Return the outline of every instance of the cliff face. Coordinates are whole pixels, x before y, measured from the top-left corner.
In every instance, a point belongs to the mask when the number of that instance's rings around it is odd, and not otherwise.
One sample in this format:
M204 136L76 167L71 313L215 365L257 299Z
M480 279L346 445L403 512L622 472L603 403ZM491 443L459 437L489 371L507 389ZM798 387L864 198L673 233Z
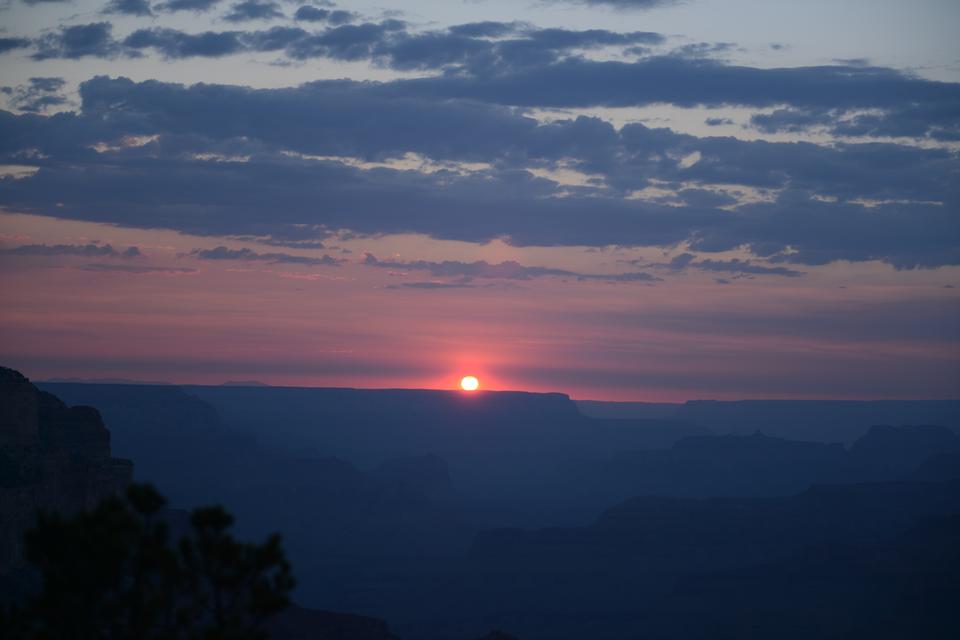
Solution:
M37 389L20 372L0 366L0 393L2 397L0 404L0 449L37 446L38 442L38 414Z
M53 395L40 391L17 371L0 367L0 575L22 566L21 540L24 532L34 525L37 511L54 511L69 513L94 506L103 498L123 490L132 479L132 462L111 457L110 436L97 410L89 407L69 407Z

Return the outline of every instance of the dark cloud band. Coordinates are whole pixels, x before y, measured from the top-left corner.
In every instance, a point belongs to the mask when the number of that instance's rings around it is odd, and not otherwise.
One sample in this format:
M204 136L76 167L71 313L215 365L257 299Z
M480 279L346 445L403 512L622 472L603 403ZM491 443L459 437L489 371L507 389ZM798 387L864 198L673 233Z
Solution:
M173 84L97 78L81 86L82 111L51 116L0 114L0 160L19 165L28 149L40 171L18 180L6 180L0 204L35 213L210 234L284 237L292 229L311 229L320 239L333 228L368 234L413 232L473 242L505 237L518 245L665 245L687 242L701 252L745 247L772 261L820 264L836 260L883 260L902 268L960 263L960 240L954 218L960 197L955 179L957 157L948 151L886 144L820 146L691 136L633 123L618 130L602 120L583 117L544 125L512 109L466 100L435 100L401 93L397 83L318 82L291 89L259 90L233 86ZM595 177L585 185L562 184L533 174L563 167ZM407 153L450 164L448 169L427 174L402 166ZM762 200L741 202L727 193L731 187L768 193ZM348 159L400 162L394 168L351 166ZM672 196L641 195L651 184ZM752 265L739 264L740 273L749 273ZM481 166L459 170L460 163Z

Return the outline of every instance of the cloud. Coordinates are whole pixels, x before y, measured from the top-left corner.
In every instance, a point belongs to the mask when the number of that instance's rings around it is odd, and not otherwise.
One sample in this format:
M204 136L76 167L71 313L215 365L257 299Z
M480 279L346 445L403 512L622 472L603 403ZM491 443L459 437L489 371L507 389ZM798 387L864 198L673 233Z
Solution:
M156 274L179 275L185 275L197 273L196 269L128 265L120 264L114 264L94 263L80 266L75 268L85 271L107 273L140 274Z
M223 0L169 0L154 6L157 10L170 13L171 12L185 11L204 12L208 11L221 2Z
M475 38L498 38L518 33L529 28L526 23L516 22L483 21L456 25L449 27L448 32L453 35Z
M309 35L291 45L286 54L295 59L304 59L316 57L325 57L342 60L353 60L370 59L374 54L375 48L387 39L392 32L402 31L405 27L401 21L389 20L379 23L348 24L331 28L324 31Z
M685 0L552 0L555 2L583 5L591 7L606 7L622 11L644 11L686 3Z
M223 246L219 246L212 249L196 249L185 255L204 260L226 260L263 261L275 264L281 263L286 264L297 264L317 266L339 266L347 260L334 258L326 254L319 258L315 257L301 256L278 252L264 253L258 253L248 248L234 249Z
M836 136L859 137L899 137L920 138L927 137L942 141L960 141L960 120L954 106L934 104L915 104L892 107L885 112L855 113L846 118L846 111L828 108L786 108L763 114L756 114L751 117L750 124L765 133L797 133L820 129Z
M769 113L751 115L750 124L760 130L766 133L795 132L804 131L817 126L824 126L830 124L835 117L830 109L779 109Z
M647 266L664 268L675 271L681 271L687 269L694 269L712 272L725 272L740 275L746 274L761 275L771 275L789 277L802 277L803 272L783 267L769 267L755 264L749 260L738 259L722 260L708 259L696 260L694 254L684 253L673 258L670 262L653 264Z
M471 280L475 278L489 279L522 280L544 277L561 277L582 280L600 280L614 282L651 282L659 279L645 272L638 272L615 274L585 274L557 268L526 266L514 261L506 261L498 263L489 263L485 261L464 262L460 261L450 261L434 262L421 260L408 262L380 260L370 253L364 253L363 265L374 267L398 270L427 271L436 277L459 277Z
M109 244L90 244L83 245L74 245L60 244L54 245L38 244L24 245L1 251L5 254L23 256L73 256L96 257L118 257L129 258L138 257L142 255L138 247L132 246L122 252L117 251Z
M589 280L613 282L655 282L662 279L645 272L627 272L629 273L607 274L578 274L577 278L580 280Z
M207 32L196 34L187 34L173 29L163 28L139 29L130 35L122 42L125 47L135 50L155 47L164 57L174 59L198 56L209 57L219 57L235 53L245 49L245 45L240 41L240 32Z
M59 91L67 84L63 78L55 77L32 77L30 80L30 88L37 91L48 93Z
M674 56L656 56L634 62L600 61L572 58L541 66L509 68L498 74L487 76L449 76L412 79L394 83L393 87L404 92L446 98L460 97L510 105L563 108L582 107L621 107L668 103L683 107L736 105L755 107L773 107L784 104L802 107L843 109L907 107L912 104L936 104L955 107L960 101L960 84L926 80L906 75L893 69L833 66L764 69L727 64L717 61Z
M549 64L557 60L566 52L613 46L663 43L663 35L650 32L619 33L605 30L576 31L564 29L538 29L517 23L499 23L489 22L458 25L443 31L408 33L405 24L395 20L343 26L312 35L290 47L286 54L296 59L323 57L348 60L371 59L390 67L403 70L459 67L469 71L486 73L513 67ZM507 34L514 37L490 40Z
M212 57L259 51L282 51L291 59L365 60L400 70L445 70L445 74L388 83L382 91L432 99L468 99L511 106L545 108L629 107L665 103L683 107L709 106L781 107L775 113L755 115L751 124L768 132L797 131L820 125L844 136L931 137L940 140L960 140L960 84L925 80L894 69L856 64L785 68L758 68L734 65L703 57L732 48L732 43L700 43L630 62L619 60L593 60L574 55L579 51L610 47L626 49L664 44L665 38L659 33L594 30L541 29L522 23L483 22L456 25L447 29L412 33L405 22L391 19L375 23L344 24L313 32L285 26L266 31L211 31L193 34L165 27L135 31L121 44L113 40L108 22L68 27L39 39L33 58L134 55L153 47L167 58ZM234 5L233 20L279 15L275 1L248 0ZM332 17L327 8L303 7L310 18Z
M319 241L338 229L358 234L411 233L475 242L504 238L517 245L666 246L685 242L698 253L741 249L775 263L822 264L837 260L882 260L901 269L960 263L960 239L954 216L960 201L956 156L948 150L879 143L822 145L692 136L633 123L617 129L598 118L580 117L543 124L510 107L471 100L428 97L406 80L387 83L324 81L280 90L206 84L189 87L155 81L97 78L80 85L81 111L54 116L0 114L0 161L21 165L23 149L35 149L37 173L3 185L0 204L26 212L215 235L266 237L278 241ZM579 171L590 179L574 186L539 176L556 169ZM422 162L435 163L436 169L418 171ZM647 195L647 186L669 195Z
M444 282L423 281L419 282L413 282L387 285L385 289L411 289L434 290L461 289L468 288L477 288L477 285L467 282Z
M255 51L276 51L284 49L303 38L306 34L304 30L294 27L288 27L276 26L269 29L253 32L247 32L241 35L241 42L246 46Z
M315 32L287 28L285 32L290 37L272 51L283 47L288 57L299 60L321 57L343 60L369 60L397 69L416 69L433 70L457 67L476 73L502 72L510 69L555 63L570 52L608 47L623 47L664 43L664 35L650 32L633 32L621 33L598 29L581 31L562 29L539 29L520 23L477 23L458 25L446 30L410 33L405 22L389 19L377 23L345 24L355 18L351 13L302 6L296 15L299 21L324 21L334 26ZM155 47L168 57L216 56L263 50L258 44L262 31L212 31L196 34L164 27L137 31L125 41L128 56L144 48ZM279 4L273 1L249 0L235 5L225 19L236 22L280 16ZM228 49L181 48L169 46L169 42L189 42L200 39L230 41L234 44ZM110 40L112 47L103 46L104 56L117 54L117 43ZM57 57L56 48L47 47L46 57ZM514 36L506 39L490 39L499 33ZM143 34L155 34L159 39L150 40Z
M211 31L193 34L165 27L135 31L121 44L112 38L110 24L105 22L67 27L36 40L35 59L136 55L152 47L168 58L213 57L260 51L281 51L293 60L321 57L339 60L366 60L400 70L445 70L445 74L388 83L382 91L432 99L467 99L512 106L546 108L626 107L666 103L684 107L709 106L781 107L772 113L755 115L751 124L768 132L799 131L822 126L841 136L929 137L946 141L960 139L960 84L925 80L893 69L854 63L812 67L758 68L728 64L702 56L731 49L732 43L700 43L633 61L588 59L575 55L578 51L608 47L631 48L664 44L664 35L651 32L616 32L605 30L540 29L523 23L482 22L457 25L443 30L410 32L406 23L392 19L374 23L344 24L313 32L285 26L266 31ZM229 20L279 16L279 5L273 0L249 0L235 4ZM331 20L334 13L325 8L304 6L301 18ZM23 44L13 38L8 47Z
M154 15L149 0L110 0L104 8L103 12L109 14L116 14L138 16L150 16Z
M280 9L280 4L272 0L243 0L232 5L230 12L225 15L224 19L230 22L241 22L253 20L263 20L283 17L283 13Z
M49 107L62 105L67 103L67 97L61 92L67 83L63 78L55 77L34 77L29 79L28 84L14 87L0 87L0 92L8 95L12 106L24 112L40 112Z
M342 25L352 21L357 17L354 13L343 10L334 10L307 5L303 5L298 8L294 15L295 20L307 22L325 22L334 25Z
M281 51L292 60L319 58L354 61L365 60L398 70L446 71L438 75L389 83L389 91L432 99L468 99L517 107L554 108L625 107L666 103L683 107L740 106L758 108L780 107L773 114L757 114L752 124L766 131L797 131L821 125L845 136L929 137L946 141L960 139L960 84L921 79L894 69L853 64L784 68L759 68L730 64L708 57L733 48L732 43L698 43L633 61L588 59L577 54L582 51L615 47L622 53L664 44L665 36L651 32L616 32L604 30L541 29L522 23L482 22L457 25L443 30L411 32L406 23L392 19L375 22L338 25L314 32L288 27L265 31L209 31L195 34L163 27L137 31L124 41L125 48L112 39L107 22L71 27L38 40L35 58L134 55L153 47L167 58L214 57L261 51ZM279 5L272 0L250 0L235 5L231 20L277 15ZM334 25L333 12L323 8L302 7L301 21L322 20Z
M960 298L915 296L910 301L844 298L838 301L824 300L823 304L785 310L777 306L746 309L713 309L707 314L701 309L649 309L642 313L622 312L589 314L582 319L611 327L624 326L670 331L674 333L742 337L784 337L820 340L844 344L874 342L956 343L960 338L960 325L955 321L960 313Z
M37 49L31 57L36 60L43 60L55 58L77 59L88 56L99 57L113 57L120 53L119 44L112 38L112 25L108 22L99 22L60 28L57 32L43 36L34 42Z
M437 277L454 277L487 278L518 280L527 280L532 278L548 276L575 277L579 274L566 270L542 267L525 266L513 261L505 261L500 263L492 264L485 261L466 262L458 261L444 261L440 262L420 261L405 262L380 260L370 253L364 253L363 265L381 268L405 270L424 270Z
M723 53L734 50L737 48L735 43L725 42L717 42L713 43L707 42L701 42L684 45L674 49L670 52L669 56L683 58L710 58Z
M600 119L582 117L543 125L511 109L461 100L439 101L397 93L396 83L378 84L343 81L310 83L299 88L279 90L251 90L240 87L201 85L190 87L154 82L136 84L127 80L99 78L80 85L84 111L92 124L121 119L129 128L111 135L174 133L208 139L207 145L244 138L256 141L252 149L284 149L298 153L380 160L411 152L444 161L501 163L504 170L564 161L583 172L605 175L608 185L625 193L645 187L651 177L667 183L738 184L753 188L781 189L787 186L844 199L949 201L956 193L948 181L955 162L950 152L893 145L838 145L834 147L691 136L631 123L618 131ZM685 166L681 159L699 154L698 162Z
M14 50L31 46L32 42L28 38L10 37L0 37L0 55Z

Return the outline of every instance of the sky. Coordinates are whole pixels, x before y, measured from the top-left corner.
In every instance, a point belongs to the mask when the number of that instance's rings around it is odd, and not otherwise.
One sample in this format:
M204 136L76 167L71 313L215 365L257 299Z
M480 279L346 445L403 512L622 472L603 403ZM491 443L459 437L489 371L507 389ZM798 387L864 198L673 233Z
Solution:
M349 2L264 0L5 0L0 15L0 361L34 378L122 379L204 384L254 380L275 385L454 389L462 375L476 375L485 389L559 391L580 399L635 401L766 398L955 398L960 396L960 87L960 3L953 1L603 0Z

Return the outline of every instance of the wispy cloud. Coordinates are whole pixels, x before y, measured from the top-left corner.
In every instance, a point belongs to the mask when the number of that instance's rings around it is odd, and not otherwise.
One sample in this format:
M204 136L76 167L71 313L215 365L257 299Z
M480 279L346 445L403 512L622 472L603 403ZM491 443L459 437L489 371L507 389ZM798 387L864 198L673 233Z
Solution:
M259 253L247 248L232 249L222 245L211 249L195 249L186 255L203 260L228 260L251 261L261 261L273 264L297 264L317 266L339 266L348 260L340 258L334 258L326 254L320 257L302 256L279 252Z
M97 272L137 274L156 274L179 275L187 275L197 273L197 269L185 268L178 268L154 266L143 266L119 264L95 263L90 263L76 268L84 271Z
M44 244L34 244L24 245L1 251L9 255L30 256L73 256L96 257L111 257L134 258L142 255L138 247L132 245L122 252L117 250L111 244L96 244L91 243L83 245L63 244L50 245Z
M683 253L672 258L669 262L661 263L650 263L642 261L628 261L631 263L653 268L658 268L673 271L682 271L688 269L704 271L737 274L770 275L788 277L801 277L804 272L783 267L773 267L756 264L750 260L738 259L721 260L713 259L697 259L692 253Z
M438 262L420 260L407 262L401 261L381 260L370 253L365 253L363 261L364 265L373 267L404 271L426 271L436 277L475 279L527 280L544 277L556 277L580 280L597 280L615 282L652 282L660 279L645 272L637 272L606 274L583 273L557 268L523 265L515 261L506 261L498 263L491 263L484 261L467 262L450 260ZM468 279L456 284L463 285L470 284Z

